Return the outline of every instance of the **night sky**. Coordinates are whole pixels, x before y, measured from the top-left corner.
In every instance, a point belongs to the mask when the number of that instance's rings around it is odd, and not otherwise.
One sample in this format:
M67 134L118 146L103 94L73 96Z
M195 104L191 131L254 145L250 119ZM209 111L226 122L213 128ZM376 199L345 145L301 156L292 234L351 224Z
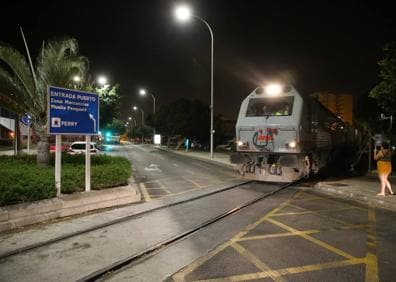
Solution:
M385 43L396 39L395 16L390 1L298 1L201 0L188 2L196 14L206 20L214 30L215 98L215 114L222 114L229 119L235 119L241 102L254 88L268 78L279 75L290 78L301 93L308 93L324 90L353 94L357 97L368 92L376 84L378 70L377 63ZM198 19L182 25L174 20L173 11L176 1L115 1L30 1L26 3L8 0L2 7L0 23L0 41L8 43L24 51L18 25L22 25L32 53L37 53L42 40L68 35L76 38L80 45L80 52L90 60L90 72L95 76L101 74L107 75L111 83L119 83L125 100L122 117L126 118L132 105L142 106L148 114L152 111L152 99L140 97L137 92L140 86L147 87L157 98L157 107L181 97L199 99L209 104L210 98L210 38L208 29Z

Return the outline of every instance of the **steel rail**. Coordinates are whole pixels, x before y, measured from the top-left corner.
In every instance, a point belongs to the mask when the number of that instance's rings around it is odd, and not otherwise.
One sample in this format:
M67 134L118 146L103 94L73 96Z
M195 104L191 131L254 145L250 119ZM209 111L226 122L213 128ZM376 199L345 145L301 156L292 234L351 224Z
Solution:
M35 249L45 246L51 245L51 244L90 232L96 231L103 228L120 223L157 211L163 209L193 201L206 197L229 190L248 184L256 181L250 180L237 184L215 191L195 197L172 203L162 206L157 207L152 209L143 211L135 214L130 215L113 220L87 228L66 234L41 242L33 244L0 254L0 260L9 257Z
M157 253L170 246L184 239L221 220L226 217L236 213L247 207L252 205L279 192L284 189L290 186L294 185L300 181L300 178L299 180L286 184L274 190L249 201L235 208L229 210L196 226L188 230L177 235L171 237L161 242L147 248L137 253L123 259L117 261L106 267L100 269L92 273L77 280L79 282L87 282L96 281L104 276L108 273L116 271L124 267L133 263L137 263L140 259L146 258Z

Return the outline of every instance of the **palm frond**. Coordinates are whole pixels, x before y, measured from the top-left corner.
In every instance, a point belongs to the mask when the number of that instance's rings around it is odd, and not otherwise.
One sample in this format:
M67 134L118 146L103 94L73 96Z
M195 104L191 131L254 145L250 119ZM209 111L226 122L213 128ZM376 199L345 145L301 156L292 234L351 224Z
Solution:
M38 86L40 93L46 93L48 85L62 87L71 87L73 76L78 75L84 77L88 69L88 61L85 57L78 55L78 45L76 39L65 39L61 41L50 41L42 47L37 63L37 71L39 84ZM42 99L45 100L47 96L43 96Z
M8 72L0 68L0 93L1 99L0 105L8 108L8 109L12 108L12 110L18 113L22 114L29 111L32 106L32 103L30 97L26 92L20 81L11 76Z
M26 93L30 98L33 103L37 102L34 100L35 94L35 87L32 75L27 62L24 56L17 50L11 47L3 45L0 45L0 60L4 62L10 69L15 77L17 77L21 84L24 88Z

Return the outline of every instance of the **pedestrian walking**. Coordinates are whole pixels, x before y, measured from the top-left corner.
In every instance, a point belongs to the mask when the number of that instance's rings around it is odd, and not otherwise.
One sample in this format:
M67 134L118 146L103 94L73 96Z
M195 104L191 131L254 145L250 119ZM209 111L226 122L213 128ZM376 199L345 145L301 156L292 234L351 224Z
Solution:
M376 194L379 196L385 196L385 189L386 187L391 195L395 195L395 194L392 190L388 177L392 171L391 160L392 151L391 151L389 143L383 141L381 145L378 149L377 146L374 150L374 158L377 162L377 168L378 176L380 180L381 188L380 193Z

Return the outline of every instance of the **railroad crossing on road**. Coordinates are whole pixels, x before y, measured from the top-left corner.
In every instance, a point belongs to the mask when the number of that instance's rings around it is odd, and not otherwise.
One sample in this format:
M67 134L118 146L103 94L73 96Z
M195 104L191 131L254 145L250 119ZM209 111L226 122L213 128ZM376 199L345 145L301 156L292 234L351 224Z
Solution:
M379 281L377 251L376 222L376 214L374 208L358 206L347 202L342 202L309 193L299 192L293 197L265 215L259 220L242 230L238 234L209 253L194 262L172 276L173 281L246 281L260 279L266 281Z

